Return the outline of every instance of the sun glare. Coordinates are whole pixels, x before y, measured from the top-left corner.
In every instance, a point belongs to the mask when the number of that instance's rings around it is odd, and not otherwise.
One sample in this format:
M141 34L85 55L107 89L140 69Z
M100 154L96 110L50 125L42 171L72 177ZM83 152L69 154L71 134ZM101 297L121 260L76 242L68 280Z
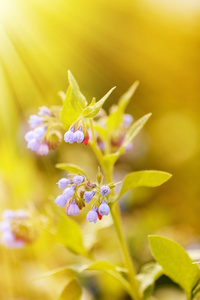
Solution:
M0 21L1 21L7 18L8 17L11 6L11 4L9 0L0 0Z

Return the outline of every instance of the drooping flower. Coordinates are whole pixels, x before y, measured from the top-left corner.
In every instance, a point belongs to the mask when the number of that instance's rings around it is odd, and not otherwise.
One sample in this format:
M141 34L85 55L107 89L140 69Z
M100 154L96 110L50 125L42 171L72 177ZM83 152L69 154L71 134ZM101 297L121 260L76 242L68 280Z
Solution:
M97 222L98 214L95 207L93 207L92 210L90 210L87 214L86 218L89 222L93 222L96 223Z
M73 136L73 141L78 143L82 143L84 139L84 135L81 129L80 129L76 131Z
M85 177L80 175L76 175L73 179L74 184L77 185L81 184L85 179Z
M67 186L67 184L68 186L71 182L72 181L66 178L62 178L57 182L59 183L57 183L59 188L66 188Z
M73 144L74 142L74 128L70 129L64 134L64 139L66 143L68 143Z
M42 142L39 146L36 152L38 153L36 154L43 156L43 155L47 155L49 152L49 148L47 144L48 143Z
M91 191L86 191L84 192L84 196L83 197L86 203L89 203L92 199L95 193L93 190Z
M30 149L31 149L31 150L36 152L38 149L40 145L40 141L35 138L31 139L29 142L28 140L27 148Z
M110 192L110 188L107 186L102 186L100 190L101 195L104 196L108 195Z
M43 107L40 107L38 115L40 116L49 115L49 116L53 114L52 113L50 109L45 106L41 106Z
M55 203L62 208L66 205L67 201L67 199L62 195L60 195L55 199Z
M75 191L75 187L73 186L66 188L63 193L64 198L67 200L68 200L73 197Z
M79 214L79 208L74 199L68 206L66 211L67 213L67 215L73 215L75 216Z
M37 115L30 115L29 120L31 129L32 128L34 128L42 124L43 122L42 118Z
M99 214L102 216L106 215L107 217L108 213L109 215L110 209L107 203L105 203L107 202L103 200L98 209Z

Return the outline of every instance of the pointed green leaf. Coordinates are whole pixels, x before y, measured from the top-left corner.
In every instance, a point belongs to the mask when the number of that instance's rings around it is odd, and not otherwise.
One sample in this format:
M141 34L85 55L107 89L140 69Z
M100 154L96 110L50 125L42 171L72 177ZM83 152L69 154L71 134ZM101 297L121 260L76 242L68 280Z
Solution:
M132 294L131 288L130 285L120 273L121 272L127 272L127 270L114 265L109 263L105 261L97 261L85 268L85 271L90 270L102 271L107 273L119 281L119 282L127 293Z
M140 187L156 187L162 184L171 178L172 175L166 172L160 171L151 170L147 170L145 171L141 171L133 172L125 176L122 185L120 192L117 198L118 201L128 190L129 190L133 188Z
M139 282L139 286L140 290L143 295L143 298L144 300L149 299L152 293L154 288L154 284L157 279L163 274L162 269L162 267L156 263L150 263L144 266L143 267L140 272L136 277Z
M82 233L78 224L73 220L65 214L55 207L54 209L57 210L58 218L56 226L56 232L54 235L55 240L59 243L65 246L71 251L76 254L86 255L86 251L85 248L83 244Z
M145 115L141 118L132 124L127 133L125 137L125 140L122 146L123 147L125 148L133 139L140 131L143 127L152 114L150 113L146 115Z
M81 297L81 288L77 280L76 279L72 279L74 280L70 281L64 289L62 293L59 298L59 300L79 300Z
M74 95L74 100L72 104L75 109L77 108L77 105L81 107L81 111L82 110L86 107L87 103L87 101L85 97L80 91L80 89L77 82L74 77L70 71L69 69L68 71L68 77L69 83L72 89L73 97Z
M63 91L59 91L58 94L58 95L61 99L63 103L64 102L66 95L67 94Z
M86 107L83 111L83 116L87 118L93 118L97 115L104 103L115 88L114 86L105 96L93 105L90 105Z
M77 273L81 273L85 271L100 271L105 272L109 274L116 279L117 279L127 293L132 294L131 287L129 283L120 273L123 272L127 273L127 269L125 269L109 263L105 261L99 261L86 265L74 265L64 266L48 272L41 274L35 278L34 279L36 280L54 275L60 274L62 272L69 270L71 270Z
M153 236L149 236L149 241L152 253L156 261L161 265L163 269L163 273L169 277L178 284L186 291L188 299L191 299L191 292L200 277L199 267L195 263L194 265L192 260L184 249L177 243L167 238L159 236L155 236L151 235Z
M55 165L56 168L61 169L73 174L79 174L79 173L87 177L87 175L83 169L79 167L74 164L68 163L59 163Z
M65 128L66 129L70 129L69 128L81 115L83 110L87 104L87 102L85 98L80 91L79 87L75 79L70 71L68 71L68 76L69 84L70 84L67 90L63 105L63 107L61 111L61 120Z
M118 105L117 105L115 110L109 115L106 122L108 130L111 132L113 130L119 127L121 124L123 120L124 112L129 102L136 90L139 84L139 83L137 80L128 90L127 92L120 97Z
M76 100L72 92L72 89L70 85L67 90L66 95L61 112L61 120L63 124L65 129L68 130L71 125L81 116L82 110L80 106L78 105L76 105L78 107L74 108L75 107Z

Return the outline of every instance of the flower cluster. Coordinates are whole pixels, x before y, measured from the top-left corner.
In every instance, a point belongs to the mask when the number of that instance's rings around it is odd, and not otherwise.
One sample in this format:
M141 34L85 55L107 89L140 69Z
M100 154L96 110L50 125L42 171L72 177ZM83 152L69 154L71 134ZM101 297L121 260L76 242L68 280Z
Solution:
M107 185L100 187L97 183L87 180L84 176L80 175L76 175L73 179L64 178L60 179L57 184L59 188L64 189L63 193L56 198L55 203L62 208L67 204L66 211L67 215L74 215L74 216L78 215L80 210L84 207L86 203L90 203L95 195L96 201L91 210L87 213L86 219L90 222L96 223L98 218L101 220L103 216L107 216L109 214L110 210L109 206L107 202L109 193L110 193L110 189L115 187L113 185L107 186Z
M6 247L6 248L11 249L23 248L26 244L28 244L32 242L36 239L38 233L37 233L34 225L31 220L30 215L27 211L23 210L5 210L2 215L2 222L0 223L1 241Z
M83 122L76 124L75 122L65 134L64 137L65 142L71 144L75 143L79 143L79 144L84 142L85 145L87 145L89 141L89 134L87 128L84 123L85 122Z
M38 115L31 115L29 119L30 127L33 129L25 134L25 139L27 142L27 148L30 149L35 152L39 155L46 155L48 154L50 149L53 149L60 143L61 139L61 133L57 130L53 130L49 128L52 123L57 121L55 114L50 109L45 106L44 106L39 109L39 111Z
M125 135L127 130L132 123L133 121L133 119L132 115L128 114L124 114L122 123L121 124L118 130L116 130L111 137L111 141L110 139L111 145L114 149L114 150L117 149L122 146L122 145L124 141ZM132 143L131 143L126 146L126 151L128 151L132 149Z
M128 129L131 125L134 119L133 119L132 115L128 114L124 114L121 123L119 119L119 122L118 127L113 130L109 140L109 147L112 153L118 150L122 145L124 141L126 133ZM101 127L104 129L108 128L107 127L107 121L109 117L103 109L101 109L101 114L97 115L95 121L97 125L97 127ZM104 151L106 146L105 142L97 132L95 130L95 135L98 146L100 150ZM132 142L126 146L125 150L128 151L132 149ZM110 115L116 109L115 104L110 110Z

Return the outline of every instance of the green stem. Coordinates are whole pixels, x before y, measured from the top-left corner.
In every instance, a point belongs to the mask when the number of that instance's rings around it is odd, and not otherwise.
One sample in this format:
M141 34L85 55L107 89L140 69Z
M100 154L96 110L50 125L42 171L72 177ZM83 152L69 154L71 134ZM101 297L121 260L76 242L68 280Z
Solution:
M131 284L132 290L134 297L133 299L137 300L141 299L141 295L140 295L138 283L136 279L136 276L132 261L129 250L128 249L123 230L122 229L122 223L121 216L118 203L115 203L111 205L111 214L113 219L114 225L123 254L125 263L128 270L129 279Z
M119 208L118 203L114 203L112 204L111 205L111 214L116 232L124 258L125 263L127 268L132 292L130 296L131 296L133 300L138 300L142 299L142 296L140 295L138 283L136 279L136 275L128 248L124 234L122 228L122 223L121 216ZM90 125L92 133L92 140L90 143L93 150L104 172L106 179L107 183L109 183L113 182L113 167L111 168L107 168L104 164L102 152L101 152L96 143L95 133L93 124L93 120L90 119ZM111 196L114 196L114 192L113 190L113 195Z

